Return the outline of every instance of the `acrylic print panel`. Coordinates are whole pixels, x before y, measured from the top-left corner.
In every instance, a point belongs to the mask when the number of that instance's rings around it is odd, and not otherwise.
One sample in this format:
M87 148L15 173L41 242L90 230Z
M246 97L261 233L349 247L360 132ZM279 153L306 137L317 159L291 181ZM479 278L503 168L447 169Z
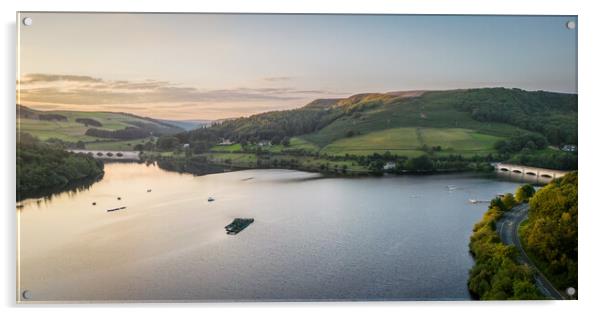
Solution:
M163 14L22 12L18 15L17 184L18 244L17 301L25 302L172 301L223 301L577 299L577 16L304 15L298 14Z

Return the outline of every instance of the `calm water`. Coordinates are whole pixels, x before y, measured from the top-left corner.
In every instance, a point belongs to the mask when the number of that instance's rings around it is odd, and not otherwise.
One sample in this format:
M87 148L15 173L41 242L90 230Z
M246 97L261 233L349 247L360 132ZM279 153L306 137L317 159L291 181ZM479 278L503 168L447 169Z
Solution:
M318 174L286 170L250 170L197 177L164 171L155 166L131 163L114 163L105 165L106 173L103 179L80 193L62 193L49 200L27 200L19 211L20 229L20 291L28 290L34 300L299 300L460 299L470 299L466 286L467 274L472 264L467 245L473 224L482 216L488 204L469 204L468 199L490 200L496 193L513 192L519 184L498 179L466 175L411 176L370 178L320 178ZM256 221L237 236L226 235L223 227L237 217L253 217ZM106 209L127 206L126 210L107 213ZM215 197L214 203L206 201L209 196Z

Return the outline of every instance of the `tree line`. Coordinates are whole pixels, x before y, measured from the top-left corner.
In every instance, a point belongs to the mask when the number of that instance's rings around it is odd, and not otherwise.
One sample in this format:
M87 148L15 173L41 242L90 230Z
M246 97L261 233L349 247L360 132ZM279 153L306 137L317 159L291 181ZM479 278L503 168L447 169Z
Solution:
M533 275L528 266L518 263L517 258L518 253L515 247L503 244L496 230L496 222L517 203L517 199L524 202L535 191L529 184L518 189L516 196L507 193L503 198L496 198L492 200L487 211L480 222L475 224L468 248L476 261L469 273L468 287L472 295L483 300L525 300L542 299L543 297L535 285Z
M577 270L578 254L578 172L573 172L553 181L537 192L529 202L529 217L527 225L520 231L524 246L529 254L536 259L538 266L554 284L558 289L565 289L569 287L577 288L578 278Z
M483 89L472 89L460 91L444 92L449 100L459 109L470 113L473 118L480 121L506 123L517 126L523 129L540 133L553 145L578 144L577 117L578 108L576 94L568 94L538 91L533 92L516 89L494 88L485 88Z
M102 162L84 154L78 154L67 152L61 147L55 144L43 143L36 138L26 133L20 133L17 145L16 167L17 179L17 200L38 195L42 192L64 188L79 181L89 179L96 178L102 175L104 166Z

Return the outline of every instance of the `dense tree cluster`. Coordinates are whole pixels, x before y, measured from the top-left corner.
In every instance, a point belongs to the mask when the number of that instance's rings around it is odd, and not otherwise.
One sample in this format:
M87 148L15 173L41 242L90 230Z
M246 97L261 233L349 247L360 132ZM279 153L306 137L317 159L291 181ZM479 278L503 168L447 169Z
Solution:
M382 154L375 153L371 155L365 156L348 155L342 156L344 159L357 161L359 165L366 166L375 174L382 174L384 166L388 163L394 163L395 167L386 171L394 174L417 173L424 173L448 171L463 171L470 170L485 171L493 169L488 162L494 159L493 155L464 157L460 155L437 156L433 157L426 155L410 158L386 152ZM326 156L326 159L335 160L339 157L332 157Z
M546 139L542 136L538 134L522 134L520 135L516 135L506 139L496 142L494 146L497 151L501 153L514 153L524 151L529 151L547 148L549 144Z
M154 123L145 122L141 121L127 121L128 124L132 125L144 130L149 131L152 135L157 136L166 135L170 135L178 133L183 132L183 129L181 128L164 123L159 122L156 120L148 118L145 119Z
M262 140L271 140L275 138L280 140L289 137L311 133L324 127L339 117L344 113L340 110L335 108L330 108L310 107L306 106L298 109L263 113L244 118L228 120L214 127L226 138L240 142L244 140L251 142L256 142Z
M102 125L102 123L96 120L89 118L78 118L74 120L78 123L84 124L86 126L90 126L101 127Z
M51 144L40 142L29 134L20 134L17 146L16 166L17 178L17 200L33 196L46 190L68 187L67 186L78 181L91 178L95 178L103 174L103 163L90 156L82 154L77 154L64 151L62 147Z
M557 151L546 151L542 152L521 152L510 157L507 162L515 164L522 165L559 170L577 170L578 166L578 157L576 153Z
M38 117L39 120L54 121L66 121L68 120L66 116L61 115L57 114L39 114Z
M515 194L516 201L519 203L523 203L528 202L531 197L536 193L535 189L532 185L528 184L527 184L520 186L517 190Z
M535 285L532 273L526 265L519 264L516 260L517 252L514 246L509 246L502 243L495 229L495 223L513 204L514 198L506 197L492 200L488 210L481 221L475 224L469 245L470 251L475 259L475 264L470 271L468 286L471 293L480 299L487 300L503 300L514 299L518 300L541 299L542 297Z
M172 135L173 136L165 136L158 138L156 145L157 150L162 151L174 150L175 149L179 147L180 147L180 140L176 137Z
M470 112L473 118L480 121L499 122L511 124L527 130L538 132L544 135L551 144L559 145L564 144L577 144L577 95L547 92L541 91L531 92L518 89L489 88L485 89L472 89L454 92L449 92L449 101L454 103L458 109Z
M529 219L528 223L522 232L525 247L530 254L535 257L540 264L540 268L558 288L563 289L570 287L577 288L578 241L577 237L578 221L578 176L576 171L559 179L555 180L538 191L530 200Z

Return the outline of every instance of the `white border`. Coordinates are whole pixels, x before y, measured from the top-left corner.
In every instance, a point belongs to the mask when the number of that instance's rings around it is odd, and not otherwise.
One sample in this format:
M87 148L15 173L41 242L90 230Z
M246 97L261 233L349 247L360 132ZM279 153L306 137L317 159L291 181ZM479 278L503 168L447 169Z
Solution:
M600 157L600 123L602 103L600 99L600 63L601 13L596 6L597 1L519 0L372 0L368 1L352 0L337 1L323 0L290 1L280 0L258 0L186 1L182 0L156 1L137 1L115 0L93 1L61 0L32 0L8 1L1 1L3 47L2 52L3 74L0 78L3 93L2 114L2 150L1 161L3 216L1 268L3 275L0 289L3 312L28 314L38 312L48 315L77 315L84 312L94 315L141 312L150 315L163 314L172 310L186 314L234 312L248 315L283 314L304 315L308 313L328 314L337 313L360 315L371 312L393 314L460 315L499 315L524 314L571 315L593 312L602 293L600 289L600 236L597 232L600 225L602 209L596 199L596 184L602 177L596 162ZM172 304L84 305L95 309L79 310L82 305L15 306L15 214L14 210L15 166L15 11L126 11L149 12L261 12L284 13L374 13L471 14L545 14L578 15L579 47L579 99L580 171L580 193L581 215L579 231L580 262L579 267L580 280L579 289L580 300L571 302L385 302L303 303L240 303Z

